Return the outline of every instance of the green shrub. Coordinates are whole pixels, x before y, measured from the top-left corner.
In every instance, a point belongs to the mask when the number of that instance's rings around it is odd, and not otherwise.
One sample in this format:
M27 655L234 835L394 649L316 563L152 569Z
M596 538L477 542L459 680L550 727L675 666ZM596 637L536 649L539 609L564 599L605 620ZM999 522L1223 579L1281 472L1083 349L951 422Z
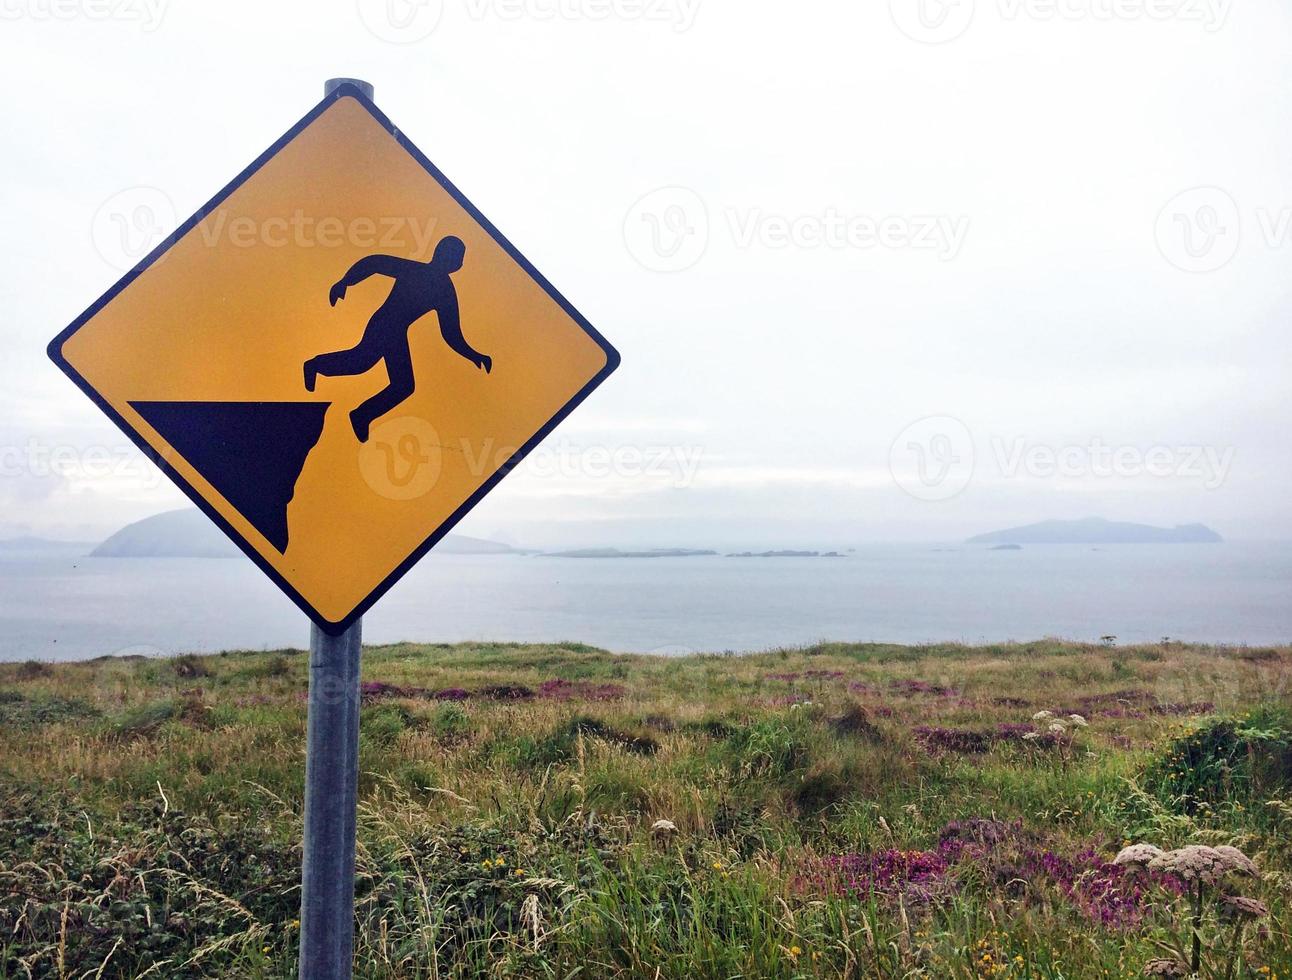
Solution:
M15 691L0 691L0 726L18 728L38 726L95 717L100 713L98 709L84 700L56 696L28 697Z
M826 766L806 774L791 794L793 802L800 812L807 814L816 814L826 811L845 798L848 792L849 781L846 774L833 766Z
M885 739L882 733L871 719L869 714L862 705L854 703L848 706L841 715L831 720L831 726L836 733L842 737L853 737L876 744L883 743Z
M698 734L712 739L725 740L730 738L737 733L737 727L726 721L719 719L708 719L696 722L688 722L681 728L684 732Z
M177 677L184 679L189 679L212 676L212 672L203 659L193 654L183 654L172 659L171 665Z
M180 962L196 948L210 943L206 969L183 976L241 976L236 967L240 952L264 942L251 928L256 922L289 922L298 910L299 850L285 844L261 823L249 822L216 829L209 821L157 806L131 806L116 815L113 833L99 831L100 817L91 820L74 801L6 792L0 799L0 851L10 863L0 895L0 922L5 922L8 947L0 946L0 976L137 976L160 963ZM38 950L28 968L20 968L12 949ZM280 930L274 938L286 947L292 937ZM131 847L122 849L120 838L131 840Z
M472 727L469 715L463 706L455 702L445 702L437 708L431 720L431 727L439 741L450 743L460 741L468 735Z
M214 723L210 707L204 701L200 691L191 691L174 698L151 702L128 710L115 719L108 731L108 737L126 741L137 738L151 737L168 722L175 721L201 728L210 728Z
M648 734L630 732L615 728L601 720L587 716L577 716L542 739L524 738L514 740L504 754L511 755L516 763L522 766L541 767L568 762L575 757L579 738L596 739L638 755L653 755L659 748L658 742Z
M784 776L805 766L809 755L804 724L800 722L790 723L775 719L767 719L736 730L725 740L732 766L746 775L756 777L775 777Z
M47 663L29 658L17 667L16 676L19 680L32 680L51 676L54 672Z
M382 705L378 707L362 710L360 728L361 733L369 739L378 744L387 745L394 743L402 733L410 728L413 718L407 710L397 705Z
M1239 719L1220 719L1209 722L1170 742L1164 752L1145 770L1145 787L1169 807L1192 814L1202 805L1211 806L1223 801L1248 803L1266 798L1292 784L1292 721L1286 708L1259 709Z

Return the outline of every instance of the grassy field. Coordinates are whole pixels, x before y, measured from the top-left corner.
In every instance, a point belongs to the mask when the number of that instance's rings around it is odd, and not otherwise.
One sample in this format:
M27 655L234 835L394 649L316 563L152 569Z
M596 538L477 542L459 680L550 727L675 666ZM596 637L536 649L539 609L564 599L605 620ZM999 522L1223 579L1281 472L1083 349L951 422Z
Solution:
M1192 959L1195 916L1200 976L1292 979L1292 648L1098 647L1048 641L995 647L835 645L749 656L626 657L578 645L399 645L365 649L355 967L358 977L712 978L871 977L1139 977L1152 959ZM307 661L297 650L152 660L0 665L0 977L294 977ZM1260 876L1111 863L1131 841L1166 847L1234 845L1258 863ZM1262 905L1222 901L1226 893L1257 899Z

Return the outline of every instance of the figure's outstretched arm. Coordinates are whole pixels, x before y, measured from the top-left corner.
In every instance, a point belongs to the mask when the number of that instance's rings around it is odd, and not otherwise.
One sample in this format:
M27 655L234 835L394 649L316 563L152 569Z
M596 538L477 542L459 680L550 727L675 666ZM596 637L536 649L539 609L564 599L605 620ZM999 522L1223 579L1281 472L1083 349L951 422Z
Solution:
M329 294L330 305L334 306L339 300L344 299L348 287L355 285L374 275L384 275L395 279L403 272L420 264L410 260L388 255L372 255L364 258L355 263L339 281L333 285Z
M451 292L436 309L442 337L451 349L474 364L479 368L483 367L487 373L491 372L492 358L477 351L466 340L461 329L459 310L456 295Z

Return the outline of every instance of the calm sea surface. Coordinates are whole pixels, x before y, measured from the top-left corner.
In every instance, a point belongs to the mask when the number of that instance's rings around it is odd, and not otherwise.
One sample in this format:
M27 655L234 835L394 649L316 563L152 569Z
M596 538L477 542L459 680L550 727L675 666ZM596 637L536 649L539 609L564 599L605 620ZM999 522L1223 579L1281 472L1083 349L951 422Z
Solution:
M956 545L897 545L864 547L841 559L740 559L721 557L646 559L563 559L528 556L429 556L365 617L365 642L496 640L535 641L577 640L617 651L670 653L762 649L824 640L920 642L1025 640L1048 636L1090 640L1112 633L1124 642L1162 639L1261 644L1292 643L1292 550L1283 544L1227 544L1211 546L1031 546L1021 551L993 551ZM67 553L0 554L0 660L85 658L121 652L161 653L307 645L306 618L245 559L95 559Z

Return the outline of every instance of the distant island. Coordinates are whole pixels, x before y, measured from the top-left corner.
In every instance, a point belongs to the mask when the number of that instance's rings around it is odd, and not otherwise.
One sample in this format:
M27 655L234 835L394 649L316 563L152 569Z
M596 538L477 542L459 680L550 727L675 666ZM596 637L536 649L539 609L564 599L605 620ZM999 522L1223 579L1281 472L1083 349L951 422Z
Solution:
M751 552L730 553L727 557L740 558L783 558L787 557L800 558L840 558L844 557L841 553L834 551L827 552L792 550L778 550L755 553Z
M241 556L241 551L201 512L191 507L155 515L127 525L108 537L90 552L91 557L114 558L170 557L205 558L235 558Z
M642 550L638 551L624 551L617 548L591 548L552 552L544 552L542 557L571 558L658 558L715 556L717 552L710 550L671 548Z
M186 508L155 515L127 525L109 537L90 552L91 557L110 558L237 558L243 553L204 514L194 508ZM445 537L434 550L441 554L514 554L519 552L506 544L453 534Z
M1015 545L1032 544L1176 544L1220 543L1224 540L1219 534L1202 524L1180 525L1170 528L1124 522L1115 522L1101 518L1094 517L1078 520L1050 520L1020 527L982 534L968 539L969 544Z

